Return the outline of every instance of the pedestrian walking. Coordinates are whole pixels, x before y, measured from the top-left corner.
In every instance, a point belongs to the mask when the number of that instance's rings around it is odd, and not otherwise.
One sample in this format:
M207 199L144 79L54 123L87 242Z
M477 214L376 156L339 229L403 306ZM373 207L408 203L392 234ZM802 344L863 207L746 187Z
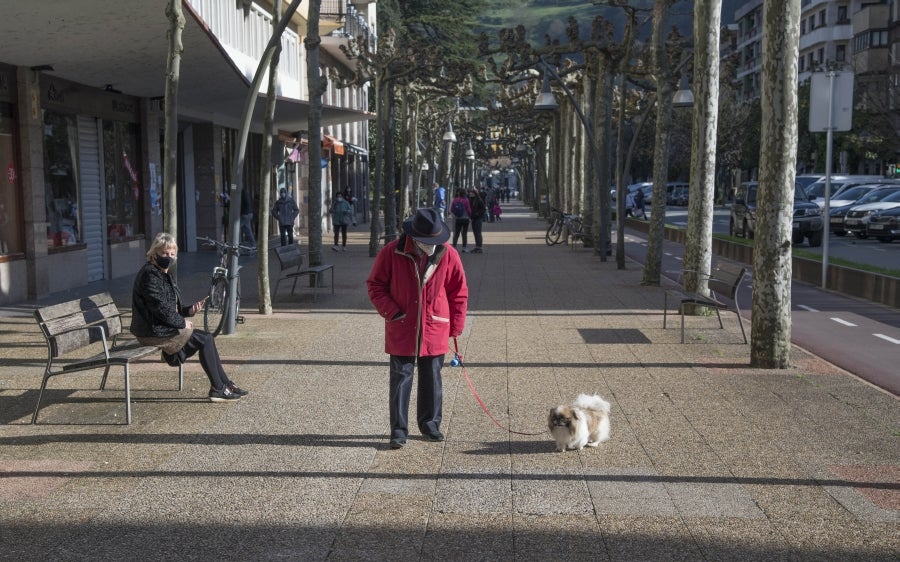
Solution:
M352 207L340 193L335 193L330 211L332 215L332 223L334 231L334 243L332 250L336 252L341 251L346 251L347 235L347 228L352 220ZM339 248L339 237L341 237L341 243Z
M458 189L450 206L454 224L453 241L453 247L456 248L461 233L462 235L463 246L462 253L468 253L467 240L468 242L468 231L472 210L466 192L462 189Z
M468 192L468 197L472 213L470 221L475 243L475 247L471 253L483 253L483 224L486 214L486 205L481 195L474 188L470 188Z
M503 219L501 219L502 209L498 201L495 201L492 209L491 213L495 220L499 222Z
M133 287L131 332L142 345L153 345L161 348L164 360L172 366L179 364L198 352L201 365L211 384L208 397L211 402L227 402L237 400L248 393L233 382L224 371L214 338L210 333L193 327L192 321L187 319L203 309L204 300L186 306L182 304L180 292L176 280L168 271L177 260L178 246L174 237L167 233L159 233L154 238L146 254L146 263L138 272Z
M254 251L257 245L252 226L253 210L251 198L247 189L241 189L240 231L248 243L247 245Z
M638 188L634 194L635 212L635 216L641 218L645 218L644 196L643 188Z
M467 310L468 288L460 256L446 245L450 235L449 228L434 208L421 209L402 223L402 233L398 239L390 242L379 252L367 281L368 295L375 308L385 320L385 351L389 356L389 395L390 447L397 450L405 445L408 437L408 414L414 371L418 370L417 411L418 429L427 441L444 441L444 434L439 430L442 419L442 386L441 371L449 345L449 338L459 336L464 328Z
M293 199L288 193L286 188L280 188L279 197L272 208L271 213L279 225L281 247L290 244L294 244L293 233L295 219L299 213L299 209Z
M446 196L447 191L446 188L439 186L435 181L432 185L433 193L433 202L432 207L439 212L442 220L444 220L446 216L447 204Z

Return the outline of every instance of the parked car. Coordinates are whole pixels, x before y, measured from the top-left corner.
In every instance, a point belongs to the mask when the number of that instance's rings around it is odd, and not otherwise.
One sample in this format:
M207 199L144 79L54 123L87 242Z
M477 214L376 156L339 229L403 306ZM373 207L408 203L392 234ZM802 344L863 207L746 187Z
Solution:
M882 242L889 243L900 238L900 207L893 208L875 213L870 215L867 227L867 235L875 238Z
M849 175L840 175L836 176L832 175L830 178L830 193L832 196L845 187L849 187L852 185L859 185L879 182L884 180L883 176ZM826 182L825 177L809 185L805 188L806 194L822 208L824 205L824 201Z
M798 183L805 191L808 186L817 181L824 178L824 174L815 174L811 175L799 175L795 176L795 183Z
M829 207L839 207L847 205L852 205L861 198L873 190L877 189L881 185L877 184L870 184L854 185L848 184L831 197L829 201ZM820 200L814 200L820 207L824 207L824 199Z
M857 205L861 205L880 201L886 197L900 190L900 186L880 186L869 191L855 202L837 206L830 207L829 212L829 228L831 232L839 236L843 236L847 234L844 223L847 214L851 208Z
M689 191L688 187L677 187L667 196L667 204L674 206L687 206L689 202Z
M816 204L811 202L801 187L795 183L793 210L793 220L792 243L799 244L806 239L811 247L816 247L822 244L824 229L821 210ZM753 238L755 230L758 182L745 182L738 187L734 203L732 204L729 231L732 236L742 236L746 238Z
M844 228L847 232L855 234L859 238L863 239L868 237L867 230L867 225L872 214L898 207L900 207L900 190L887 195L881 201L852 206L848 211L844 221Z

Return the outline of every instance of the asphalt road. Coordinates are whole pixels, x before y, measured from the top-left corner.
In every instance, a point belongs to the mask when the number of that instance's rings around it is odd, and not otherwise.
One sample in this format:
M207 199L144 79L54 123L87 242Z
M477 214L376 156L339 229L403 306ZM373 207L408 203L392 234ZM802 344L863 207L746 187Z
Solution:
M792 285L792 342L864 380L900 396L900 310L848 297L804 283L795 281ZM646 236L629 229L626 233L626 255L643 264L646 256ZM683 245L665 241L662 271L679 271L682 266ZM752 283L746 281L739 290L738 298L745 317L750 317Z
M854 236L839 236L831 235L829 239L829 257L843 259L857 263L887 268L900 271L900 240L892 243L883 243L873 239L858 239ZM729 226L730 209L717 207L714 212L713 232L719 234L728 234ZM666 223L682 227L687 227L687 207L669 207L666 211ZM822 246L813 248L807 246L809 242L805 241L796 247L816 254L821 255L823 250Z

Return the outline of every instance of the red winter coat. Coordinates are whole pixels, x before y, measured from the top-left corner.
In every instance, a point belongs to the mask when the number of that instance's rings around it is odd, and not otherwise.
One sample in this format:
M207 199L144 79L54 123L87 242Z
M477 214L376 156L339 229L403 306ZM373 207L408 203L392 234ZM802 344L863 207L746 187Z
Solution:
M378 312L385 320L385 352L391 355L406 356L438 356L449 352L449 338L460 335L464 327L467 309L468 291L464 270L458 253L446 245L438 245L433 256L427 257L418 254L412 239L402 233L399 239L389 243L379 252L367 281L369 298Z

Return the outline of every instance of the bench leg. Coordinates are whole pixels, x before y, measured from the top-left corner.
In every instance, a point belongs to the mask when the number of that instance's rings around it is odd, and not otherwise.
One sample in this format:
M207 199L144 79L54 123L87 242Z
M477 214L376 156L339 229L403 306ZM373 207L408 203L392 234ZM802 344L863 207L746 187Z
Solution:
M46 387L48 381L51 376L49 372L45 372L40 388L38 397L34 413L32 419L32 424L36 424L36 422L38 415L42 398L42 395Z
M107 381L107 379L110 367L108 364L104 371L103 376L101 380L100 391L105 390L105 385Z
M739 309L735 311L738 318L740 327L741 329L744 342L744 344L748 344L749 343L746 335L745 330L742 319L742 316Z
M332 268L330 269L331 279L331 294L334 295L334 269Z
M130 374L129 365L126 363L124 367L125 387L126 415L126 424L131 425L131 413L130 390Z
M666 329L667 313L667 300L668 294L664 292L664 319L663 328Z
M183 389L183 363L179 363L179 377L178 390L180 393Z
M685 304L681 303L679 308L681 319L681 343L684 344L685 342L685 309L684 311Z
M718 308L716 308L717 317L720 325L720 329L724 329L724 326L721 317L720 312Z

